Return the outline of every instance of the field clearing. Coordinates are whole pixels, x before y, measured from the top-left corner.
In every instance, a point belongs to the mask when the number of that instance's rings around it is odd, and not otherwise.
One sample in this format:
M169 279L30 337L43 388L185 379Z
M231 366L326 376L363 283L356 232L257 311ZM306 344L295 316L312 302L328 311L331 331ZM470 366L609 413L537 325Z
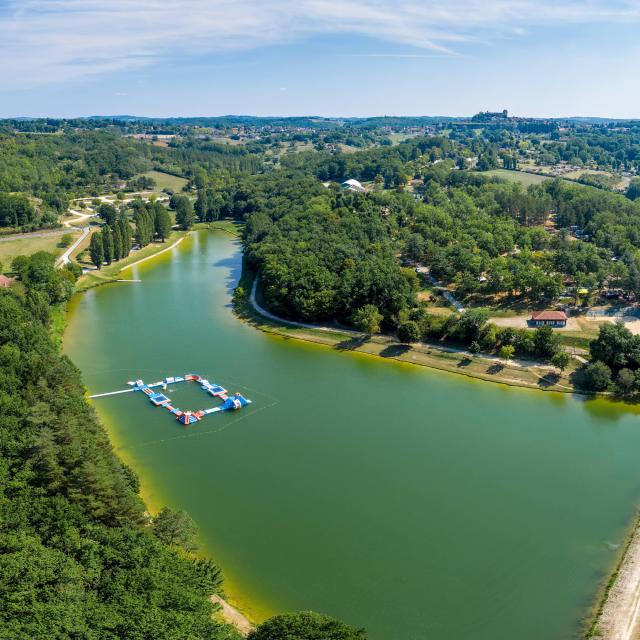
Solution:
M616 189L626 189L630 182L630 178L625 177L606 171L588 169L583 170L571 171L563 174L563 178L574 180L578 180L583 174L587 174L597 176L602 176L616 181L612 183Z
M165 188L173 190L175 192L180 192L187 183L186 179L166 173L157 171L150 171L141 175L154 179L156 183L156 188L160 191Z
M80 232L70 229L65 229L59 233L55 233L50 235L33 237L22 237L10 240L3 240L0 244L0 263L3 265L1 270L8 271L12 261L16 256L21 255L29 256L39 251L46 251L58 256L63 253L64 248L58 247L61 237L66 234L71 235L74 242L78 237Z
M482 175L501 178L513 182L518 182L526 186L534 184L539 184L551 178L535 174L532 174L520 171L513 171L502 169L495 169L483 172L477 172Z

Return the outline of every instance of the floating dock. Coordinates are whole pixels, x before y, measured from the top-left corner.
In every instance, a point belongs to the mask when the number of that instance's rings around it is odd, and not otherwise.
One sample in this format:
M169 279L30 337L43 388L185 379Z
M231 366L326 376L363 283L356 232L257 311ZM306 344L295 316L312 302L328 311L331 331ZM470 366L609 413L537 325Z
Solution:
M141 380L132 381L128 383L131 388L119 391L97 394L89 397L96 398L134 391L139 391L145 394L154 406L163 408L175 415L177 420L182 424L187 425L193 424L199 421L205 416L224 411L230 411L239 410L252 402L239 393L231 394L223 387L207 380L196 374L187 374L183 376L168 377L160 381L148 384ZM205 392L221 401L219 405L209 408L196 411L182 410L173 406L169 397L163 393L170 385L183 382L197 382ZM153 390L162 388L162 392Z

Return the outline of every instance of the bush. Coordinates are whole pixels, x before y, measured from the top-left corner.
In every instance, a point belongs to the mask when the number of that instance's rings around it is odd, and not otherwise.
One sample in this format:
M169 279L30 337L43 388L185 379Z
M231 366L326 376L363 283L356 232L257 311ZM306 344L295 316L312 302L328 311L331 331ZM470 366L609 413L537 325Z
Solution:
M513 357L515 351L515 347L512 345L504 345L500 348L499 352L499 356L502 358L509 360Z
M624 368L620 370L616 379L616 390L623 395L627 395L636 390L636 378L634 372L627 368Z
M364 629L355 629L342 622L328 616L308 611L296 613L278 615L261 624L249 634L248 640L366 640L366 634Z
M64 234L61 238L58 244L58 247L63 248L69 247L72 244L73 240L73 236L70 234Z
M417 323L413 321L407 321L399 326L397 332L398 338L400 342L407 344L419 341L421 337L421 333L419 327Z
M584 384L587 389L594 391L606 391L611 383L611 370L604 362L597 361L588 365L584 370Z
M562 371L564 371L569 364L570 360L570 357L565 350L560 350L555 353L551 359L552 365L556 367Z

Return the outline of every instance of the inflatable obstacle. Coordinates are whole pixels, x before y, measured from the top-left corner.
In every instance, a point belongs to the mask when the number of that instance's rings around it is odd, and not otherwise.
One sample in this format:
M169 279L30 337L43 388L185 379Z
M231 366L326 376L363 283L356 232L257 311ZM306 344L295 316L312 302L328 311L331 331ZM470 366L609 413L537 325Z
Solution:
M126 391L139 391L145 394L154 406L164 408L176 416L177 421L185 425L195 424L201 420L204 416L224 411L236 411L252 403L238 392L232 395L223 387L207 380L196 374L187 374L183 376L166 377L161 381L147 384L141 379L127 383L133 388ZM196 411L184 411L173 406L169 397L163 393L153 390L161 387L164 392L170 385L182 382L197 382L205 392L221 401L218 406Z

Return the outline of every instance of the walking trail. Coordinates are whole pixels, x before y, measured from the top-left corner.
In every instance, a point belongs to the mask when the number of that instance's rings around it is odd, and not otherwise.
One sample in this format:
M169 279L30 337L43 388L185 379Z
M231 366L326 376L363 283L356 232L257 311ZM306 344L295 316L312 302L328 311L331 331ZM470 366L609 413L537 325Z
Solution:
M526 368L535 367L542 370L556 371L556 367L549 365L543 365L537 362L520 359L507 360L502 358L481 354L473 354L470 352L459 348L442 345L436 345L429 343L418 343L423 346L449 353L455 353L473 359L479 359L498 364ZM259 304L256 299L256 292L258 284L258 277L254 279L250 297L250 303L255 310L261 315L273 321L292 326L309 329L331 332L339 332L362 338L367 337L364 333L352 330L340 328L334 328L320 325L303 323L281 318L270 312Z

